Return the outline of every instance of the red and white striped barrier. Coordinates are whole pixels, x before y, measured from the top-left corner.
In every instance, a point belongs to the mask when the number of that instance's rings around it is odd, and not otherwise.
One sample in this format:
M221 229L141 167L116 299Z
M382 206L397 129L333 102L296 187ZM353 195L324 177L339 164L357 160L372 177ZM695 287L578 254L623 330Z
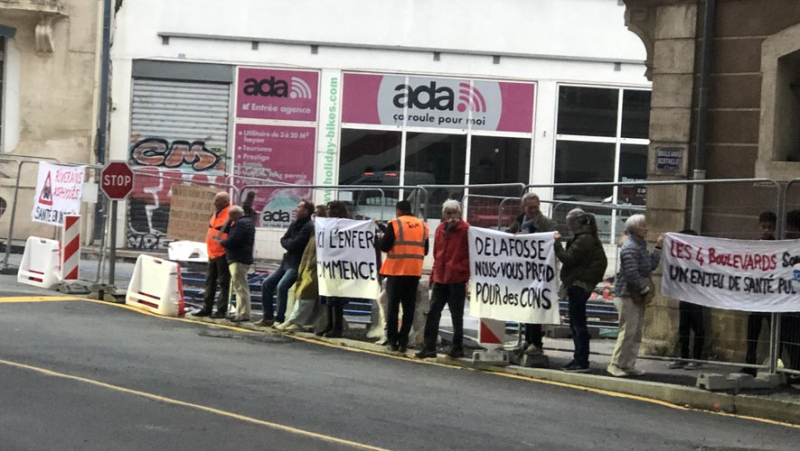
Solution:
M62 238L61 269L61 280L68 281L79 280L79 274L81 251L81 238L80 234L81 226L81 215L65 215L64 220Z
M165 316L183 316L185 308L182 281L180 270L180 266L176 263L142 254L138 257L132 278L129 285L126 296L126 304L154 313Z
M479 320L478 341L481 346L488 349L495 349L503 346L504 342L506 322L497 320L484 318L480 318Z
M49 289L59 282L60 268L60 250L59 241L35 237L29 237L26 243L22 260L19 268L17 277L18 283L22 283L39 287Z
M473 362L495 365L510 365L509 354L503 350L506 323L503 321L485 318L479 318L478 342L481 347L486 348L485 350L476 351L473 355Z

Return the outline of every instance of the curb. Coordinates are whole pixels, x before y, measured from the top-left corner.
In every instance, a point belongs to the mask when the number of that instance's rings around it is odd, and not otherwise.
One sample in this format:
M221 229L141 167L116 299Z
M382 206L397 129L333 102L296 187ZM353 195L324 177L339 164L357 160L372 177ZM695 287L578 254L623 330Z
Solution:
M269 328L254 327L252 323L235 323L216 321L210 318L185 318L203 324L231 326L248 331L291 337L301 341L326 345L346 349L350 348L398 359L407 359L416 363L422 363L494 373L507 376L527 378L534 382L547 383L575 389L592 391L610 396L637 398L642 401L661 403L669 407L688 410L692 409L739 416L755 419L766 420L792 426L800 425L800 403L790 402L751 395L734 394L711 392L693 387L591 374L569 373L560 370L511 366L503 367L474 364L468 359L452 359L439 354L435 359L426 359L422 360L414 358L414 351L408 351L404 354L390 352L382 345L345 338L329 338L319 337L312 333L303 332L285 333Z

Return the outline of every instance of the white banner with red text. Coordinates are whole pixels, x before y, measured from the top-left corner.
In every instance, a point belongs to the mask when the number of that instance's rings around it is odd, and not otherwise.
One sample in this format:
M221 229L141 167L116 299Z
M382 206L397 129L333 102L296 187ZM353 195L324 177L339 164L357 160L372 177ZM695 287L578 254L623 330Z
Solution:
M38 174L37 183L31 216L33 221L53 225L63 225L65 215L74 215L80 213L81 201L85 170L85 166L63 166L40 161L38 168Z
M469 234L470 272L470 313L476 317L535 324L560 324L558 297L558 283L553 233L543 233L514 235L507 233L470 226Z
M662 294L667 297L715 308L756 312L800 312L800 300L796 288L800 282L800 240L772 241L753 241L693 236L674 233L668 233L663 245L664 260L662 282Z

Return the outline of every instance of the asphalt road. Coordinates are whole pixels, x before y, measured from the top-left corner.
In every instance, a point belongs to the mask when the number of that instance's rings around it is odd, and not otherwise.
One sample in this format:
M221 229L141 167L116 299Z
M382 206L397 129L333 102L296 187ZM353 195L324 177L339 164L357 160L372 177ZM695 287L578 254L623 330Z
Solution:
M79 301L26 303L4 303L0 298L0 449L7 450L261 449L266 450L383 448L387 449L730 450L795 450L800 442L800 429L701 412L680 410L646 402L495 375L355 352L274 336L242 332L148 316L111 305Z

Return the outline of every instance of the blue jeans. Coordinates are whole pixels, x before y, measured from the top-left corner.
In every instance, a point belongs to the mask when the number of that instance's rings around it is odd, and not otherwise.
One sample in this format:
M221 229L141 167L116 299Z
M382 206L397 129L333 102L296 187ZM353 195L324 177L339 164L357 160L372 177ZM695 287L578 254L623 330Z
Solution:
M282 265L278 269L265 279L262 285L262 304L264 319L270 320L274 317L273 308L273 299L277 288L277 316L275 319L280 323L285 322L285 316L288 300L288 292L290 288L296 281L298 274L298 269L286 268Z

